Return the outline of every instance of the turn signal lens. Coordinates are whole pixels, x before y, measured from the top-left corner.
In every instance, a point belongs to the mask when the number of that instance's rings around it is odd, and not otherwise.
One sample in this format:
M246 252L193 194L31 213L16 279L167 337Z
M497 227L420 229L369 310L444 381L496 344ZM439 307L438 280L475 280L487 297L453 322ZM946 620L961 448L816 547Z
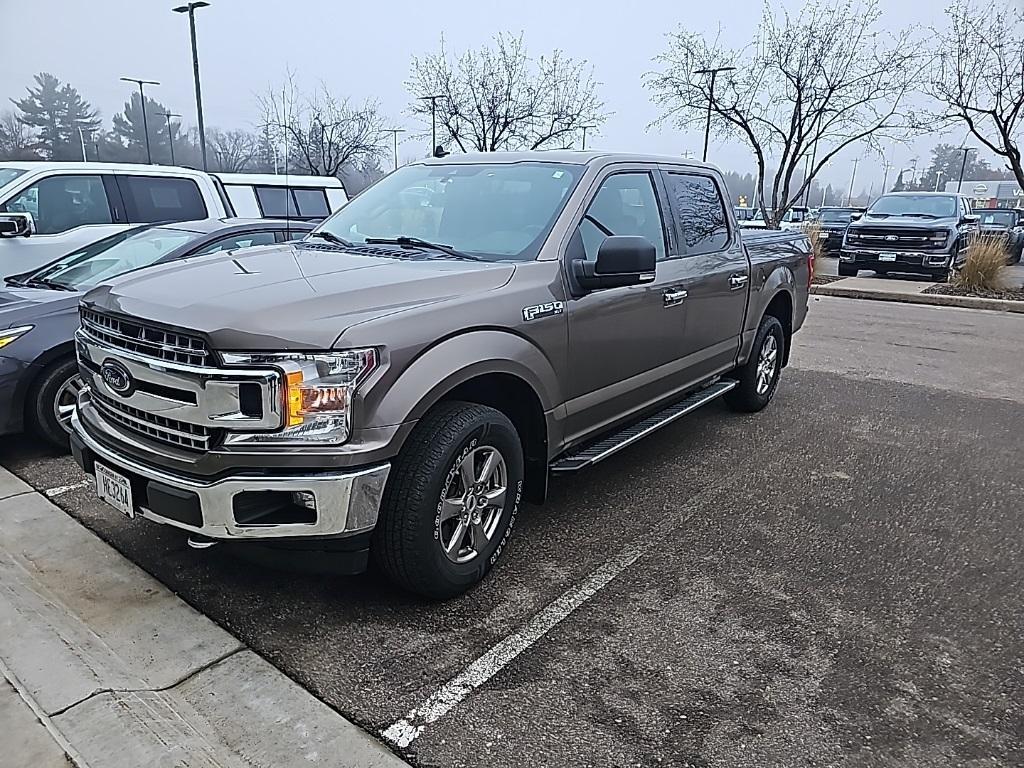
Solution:
M287 388L287 401L288 421L287 426L291 427L303 424L303 391L301 387L304 378L302 371L288 372L286 376Z

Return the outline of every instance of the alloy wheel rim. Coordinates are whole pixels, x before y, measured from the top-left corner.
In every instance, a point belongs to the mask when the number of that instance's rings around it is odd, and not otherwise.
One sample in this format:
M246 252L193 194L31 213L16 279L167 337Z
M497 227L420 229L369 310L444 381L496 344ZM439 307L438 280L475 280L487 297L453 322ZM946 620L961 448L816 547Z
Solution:
M468 453L458 464L442 495L437 525L437 539L446 557L454 563L467 563L477 558L494 538L504 510L507 487L507 466L502 454L493 446L479 446Z
M75 374L64 382L58 389L53 402L53 412L58 423L66 432L71 433L71 417L77 404L78 396L83 387L83 382L79 375Z
M774 335L770 333L765 339L760 351L756 371L756 394L763 396L768 392L775 375L778 358L778 344Z

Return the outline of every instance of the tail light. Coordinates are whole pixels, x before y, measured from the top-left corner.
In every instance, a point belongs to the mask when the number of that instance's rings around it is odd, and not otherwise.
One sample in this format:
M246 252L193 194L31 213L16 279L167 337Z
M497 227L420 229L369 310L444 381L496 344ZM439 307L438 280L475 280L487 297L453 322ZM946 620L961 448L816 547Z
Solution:
M809 248L807 262L808 260L808 277L807 286L809 291L813 281L815 265L815 259L814 244L812 243Z

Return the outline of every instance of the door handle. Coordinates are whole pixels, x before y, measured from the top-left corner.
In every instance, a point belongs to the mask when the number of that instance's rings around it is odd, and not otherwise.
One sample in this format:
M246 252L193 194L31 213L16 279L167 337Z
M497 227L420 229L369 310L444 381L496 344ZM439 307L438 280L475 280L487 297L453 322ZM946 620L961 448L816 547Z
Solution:
M729 277L729 282L730 290L736 290L741 288L746 285L749 279L749 275L735 274Z
M688 296L688 292L683 289L668 289L663 294L663 302L666 307L678 305L684 301Z

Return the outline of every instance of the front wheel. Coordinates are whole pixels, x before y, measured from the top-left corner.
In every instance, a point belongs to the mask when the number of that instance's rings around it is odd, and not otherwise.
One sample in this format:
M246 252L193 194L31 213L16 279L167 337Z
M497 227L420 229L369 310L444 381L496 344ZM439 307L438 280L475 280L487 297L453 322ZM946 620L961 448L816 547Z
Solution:
M523 449L516 429L505 415L491 407L461 402L445 402L433 408L417 425L393 464L382 502L381 511L371 544L371 555L382 570L400 587L432 599L445 599L461 594L482 580L506 548L521 501L524 476Z
M29 394L27 405L28 424L31 431L55 447L65 450L69 448L70 421L82 384L76 360L71 357L53 363L43 371Z
M762 320L755 338L751 354L746 363L735 372L739 385L725 394L726 403L734 410L745 412L756 412L766 407L774 395L779 381L785 349L785 335L781 322L774 316L766 315Z

